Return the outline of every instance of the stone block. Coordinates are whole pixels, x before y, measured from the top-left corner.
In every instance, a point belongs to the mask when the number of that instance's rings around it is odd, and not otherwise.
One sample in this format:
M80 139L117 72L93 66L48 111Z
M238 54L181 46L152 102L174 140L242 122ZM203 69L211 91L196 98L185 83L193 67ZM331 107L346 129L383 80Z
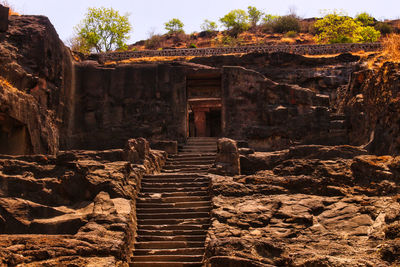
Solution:
M0 32L6 32L8 30L9 18L9 8L4 6L0 5Z
M178 153L178 143L177 141L165 140L155 140L151 142L151 145L150 145L152 149L161 150L162 150L168 153L169 154L173 155Z
M232 176L240 174L240 168L239 153L236 141L226 138L222 138L218 140L217 145L218 150L216 158L215 163L211 171L218 174L223 175L227 175Z

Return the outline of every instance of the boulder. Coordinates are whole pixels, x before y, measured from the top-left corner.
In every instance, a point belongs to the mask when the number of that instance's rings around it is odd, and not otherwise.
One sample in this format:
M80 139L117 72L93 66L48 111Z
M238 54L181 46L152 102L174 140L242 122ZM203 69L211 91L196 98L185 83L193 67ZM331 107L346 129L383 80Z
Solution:
M151 141L151 148L153 149L162 150L168 153L169 154L173 155L178 153L178 143L177 141L167 140L155 140Z
M226 138L220 138L217 143L217 153L215 163L212 169L212 172L223 175L227 175L231 176L240 174L240 168L239 153L236 141Z

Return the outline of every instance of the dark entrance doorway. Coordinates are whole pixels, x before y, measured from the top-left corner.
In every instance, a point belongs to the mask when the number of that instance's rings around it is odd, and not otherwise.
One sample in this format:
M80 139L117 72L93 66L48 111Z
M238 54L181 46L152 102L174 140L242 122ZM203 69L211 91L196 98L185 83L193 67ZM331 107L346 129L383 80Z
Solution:
M202 112L197 111L197 120L195 120L196 117L193 111L189 111L189 137L219 137L222 135L221 120L221 109L211 109L206 111Z
M202 69L198 70L195 70L187 75L187 110L187 137L218 137L222 135L222 117L221 112L222 108L221 91L221 87L222 83L220 70L214 69Z
M0 113L0 154L15 155L21 155L32 154L32 147L29 132L24 124L3 113Z
M221 116L221 103L220 99L204 99L190 99L189 101L188 120L189 132L188 136L193 137L217 137L221 136Z

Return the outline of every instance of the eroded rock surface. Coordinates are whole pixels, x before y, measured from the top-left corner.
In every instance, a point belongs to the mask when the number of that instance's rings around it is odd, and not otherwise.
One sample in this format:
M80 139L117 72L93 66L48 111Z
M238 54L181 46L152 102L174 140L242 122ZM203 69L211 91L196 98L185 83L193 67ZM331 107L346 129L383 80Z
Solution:
M254 162L258 157L258 165L265 169L252 175L231 177L212 176L213 209L212 214L212 225L209 231L206 254L211 266L376 266L390 266L398 261L400 239L398 233L400 216L399 181L399 157L381 157L370 155L363 149L347 146L332 147L316 146L302 146L271 153L256 153L243 156Z
M149 150L149 143L144 139L131 139L124 150L120 149L101 151L75 151L61 152L56 156L41 155L31 156L0 156L0 264L11 266L21 264L32 266L55 266L66 264L101 266L109 266L128 261L136 229L136 221L135 200L143 175L160 171L166 159L166 152Z

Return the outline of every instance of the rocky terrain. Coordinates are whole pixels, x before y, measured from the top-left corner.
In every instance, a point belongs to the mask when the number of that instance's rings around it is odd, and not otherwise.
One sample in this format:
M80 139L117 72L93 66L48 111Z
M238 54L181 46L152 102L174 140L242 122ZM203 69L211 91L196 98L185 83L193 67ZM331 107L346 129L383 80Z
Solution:
M206 253L212 266L389 266L398 263L400 247L399 229L400 209L399 189L400 157L368 155L367 151L357 147L345 146L330 147L320 146L298 146L288 150L271 152L259 152L240 156L241 167L248 171L251 167L253 174L231 177L212 175L212 192L213 198L212 223L208 233Z
M205 237L205 255L196 255L196 260L203 261L206 266L397 266L400 262L400 231L399 82L400 64L388 62L369 70L363 56L348 54L316 58L284 53L256 54L195 58L188 62L157 62L105 65L93 61L75 62L47 18L39 16L10 16L8 28L0 33L0 266L136 266L132 259L149 259L153 255L135 255L135 247L138 225L135 200L142 194L157 207L168 207L154 221L178 217L185 231L196 228L186 212L197 210L185 201L186 196L199 194L190 179L200 178L202 204L211 204L210 225L201 225L201 232ZM210 86L218 88L212 96L221 98L222 129L229 138L203 140L195 139L183 146L187 136L188 88L201 92ZM165 232L152 233L151 240L176 241L175 245L189 243L186 236L173 236L175 228L147 226L152 229L167 228ZM182 260L161 247L167 243L157 242L159 258ZM144 207L140 215L143 222L160 211ZM208 206L196 215L201 222L208 221ZM150 143L173 154L180 153L173 156L163 151L150 149ZM147 245L148 231L142 231L141 242ZM181 252L195 251L203 253L204 248L185 248ZM147 175L144 186L142 191L142 178ZM204 186L210 180L209 190ZM181 200L180 207L173 206Z
M136 231L136 211L135 200L140 188L142 175L159 172L166 161L166 152L149 150L149 143L144 139L131 139L124 149L101 151L76 151L60 152L56 156L46 155L24 156L0 156L0 266L7 266L65 266L115 266L129 260Z

